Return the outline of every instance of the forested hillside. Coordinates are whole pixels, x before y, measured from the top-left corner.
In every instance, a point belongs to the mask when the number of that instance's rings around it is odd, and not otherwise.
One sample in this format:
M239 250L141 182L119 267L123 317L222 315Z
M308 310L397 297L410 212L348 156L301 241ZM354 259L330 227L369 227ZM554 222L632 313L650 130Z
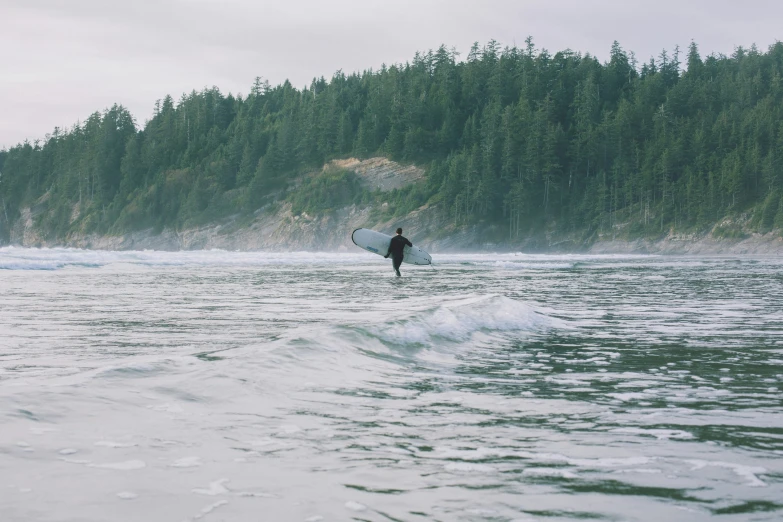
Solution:
M107 234L150 228L158 230L193 226L236 213L250 213L269 202L286 197L297 211L327 212L339 204L372 204L379 196L361 191L348 172L327 172L322 179L301 176L316 172L331 158L383 156L425 168L426 180L383 197L395 212L407 212L429 202L441 210L453 226L488 224L512 242L542 228L589 237L598 231L619 230L632 236L652 236L670 231L704 230L725 217L747 212L756 231L783 227L783 44L777 43L767 51L738 48L732 56L701 57L695 43L682 55L678 50L641 64L615 43L608 63L569 50L553 54L535 48L530 38L525 48L501 48L494 40L462 57L445 47L415 56L411 62L348 75L338 70L330 80L319 78L301 91L286 83L273 87L259 78L246 96L224 95L215 88L158 102L153 117L141 129L126 109L116 105L66 130L56 129L46 139L0 151L0 232L5 238L24 207L35 209L36 225L49 239L64 240L72 232Z

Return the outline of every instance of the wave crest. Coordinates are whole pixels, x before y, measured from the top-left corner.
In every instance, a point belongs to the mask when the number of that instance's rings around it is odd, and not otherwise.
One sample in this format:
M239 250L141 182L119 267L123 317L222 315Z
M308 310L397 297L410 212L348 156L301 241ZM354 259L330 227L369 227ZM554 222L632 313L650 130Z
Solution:
M503 296L492 295L466 299L453 303L444 304L410 317L387 322L380 326L364 328L365 331L385 342L404 345L409 344L430 345L439 340L458 342L466 341L479 332L536 331L560 325L561 321L540 312L529 305Z

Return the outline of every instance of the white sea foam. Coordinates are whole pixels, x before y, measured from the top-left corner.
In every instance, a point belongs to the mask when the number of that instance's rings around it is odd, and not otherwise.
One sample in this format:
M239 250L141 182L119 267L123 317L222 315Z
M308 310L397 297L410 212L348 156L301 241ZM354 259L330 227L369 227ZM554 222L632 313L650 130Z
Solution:
M136 470L141 469L146 467L146 462L139 460L129 460L129 461L106 463L96 464L89 464L90 467L105 469L118 470Z
M708 467L717 467L731 470L737 476L745 479L747 485L751 487L765 487L768 485L757 476L763 474L767 472L767 468L756 466L750 466L726 462L719 461L687 460L688 463L692 465L692 470L699 470Z
M350 264L379 263L385 261L378 256L366 253L284 252L234 252L221 250L180 251L174 252L152 251L106 251L65 248L35 248L1 247L0 252L0 270L55 270L68 267L101 267L114 264L172 267L227 266L311 265L328 264Z
M681 430L655 429L629 428L617 428L610 430L610 432L623 434L647 436L657 438L658 440L679 439L693 439L694 437L691 433Z
M523 470L523 476L536 477L547 477L558 478L573 479L578 478L576 474L567 470L555 468L527 468Z
M200 266L247 266L340 264L351 265L372 263L381 264L389 262L379 256L360 251L339 253L331 252L240 252L215 249L211 250L179 251L172 252L147 250L141 251L110 251L67 248L26 248L9 246L0 248L0 270L54 270L70 267L101 267L114 264L123 264L149 266L195 267ZM472 254L436 254L433 261L437 264L453 264L492 268L546 270L571 268L577 263L592 263L616 260L633 260L644 259L650 256L574 255L561 255L476 253Z
M217 480L210 483L208 488L196 488L191 491L194 493L203 495L212 496L221 495L230 493L229 489L224 485L230 481L226 477L221 479Z
M453 341L466 341L476 332L485 331L495 332L535 330L564 325L562 321L543 315L527 304L502 296L480 296L478 297L442 305L409 318L388 322L381 327L369 328L370 332L387 341L402 344L430 344L435 338Z
M228 501L224 500L220 500L201 509L201 512L193 517L194 520L199 520L203 518L210 513L216 509L220 507L228 504Z
M75 459L67 457L62 457L58 460L65 462L74 464L89 465L91 464L91 461L84 459Z
M463 462L452 462L444 465L444 469L448 471L459 472L468 472L472 473L476 472L481 473L487 473L495 471L495 467L483 464L478 464Z
M517 261L500 259L496 260L482 260L472 260L467 262L468 264L480 267L484 267L496 269L519 270L554 270L569 269L574 267L574 263L561 262L543 261L536 262L531 260L523 261Z
M203 465L201 458L197 456L190 456L181 458L169 464L170 467L181 468L186 468L199 467Z
M353 501L348 501L345 503L345 507L350 510L358 512L367 510L366 506L360 503Z
M109 441L102 440L94 443L94 445L99 447L116 448L127 448L134 447L138 444L127 442L121 442Z

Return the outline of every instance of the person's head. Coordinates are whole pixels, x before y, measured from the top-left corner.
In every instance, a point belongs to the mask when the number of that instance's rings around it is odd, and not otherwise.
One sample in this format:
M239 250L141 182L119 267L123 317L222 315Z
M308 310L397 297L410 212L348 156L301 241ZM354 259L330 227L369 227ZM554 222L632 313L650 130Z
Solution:
M401 235L403 231L402 228L397 228L396 233L396 234Z

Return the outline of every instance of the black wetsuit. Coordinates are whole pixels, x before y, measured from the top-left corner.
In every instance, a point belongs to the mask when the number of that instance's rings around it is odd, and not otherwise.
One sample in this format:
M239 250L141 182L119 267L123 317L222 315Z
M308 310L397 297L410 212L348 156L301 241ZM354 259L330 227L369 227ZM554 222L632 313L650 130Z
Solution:
M393 261L393 267L397 275L400 276L399 268L403 260L403 253L405 246L413 246L409 240L401 235L396 235L391 239L389 248L386 257L391 256Z

